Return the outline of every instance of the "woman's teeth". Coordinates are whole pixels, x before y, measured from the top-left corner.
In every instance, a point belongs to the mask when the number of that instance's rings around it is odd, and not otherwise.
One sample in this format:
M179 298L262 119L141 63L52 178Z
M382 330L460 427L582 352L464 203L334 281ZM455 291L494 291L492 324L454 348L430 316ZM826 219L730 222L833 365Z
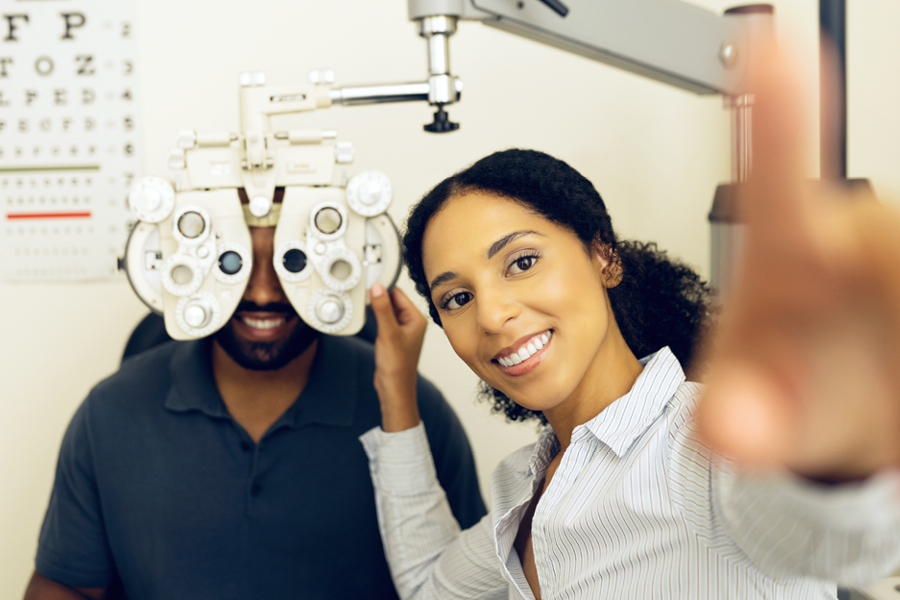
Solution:
M244 316L241 319L245 324L253 328L266 330L275 328L281 326L287 320L283 317L281 317L270 319L256 319Z
M498 362L503 366L508 367L516 365L526 360L535 354L545 346L549 341L552 335L552 331L548 331L536 336L530 340L522 347L517 351L507 356L498 358Z

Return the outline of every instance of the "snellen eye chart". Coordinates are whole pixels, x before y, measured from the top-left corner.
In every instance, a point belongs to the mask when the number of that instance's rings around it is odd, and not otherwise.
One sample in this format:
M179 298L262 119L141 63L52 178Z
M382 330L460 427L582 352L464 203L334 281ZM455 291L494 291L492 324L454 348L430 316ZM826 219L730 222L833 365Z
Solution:
M132 218L126 203L131 181L139 177L138 102L135 71L134 6L133 0L4 0L0 6L0 210L0 277L12 281L90 280L116 277L116 257L122 254Z

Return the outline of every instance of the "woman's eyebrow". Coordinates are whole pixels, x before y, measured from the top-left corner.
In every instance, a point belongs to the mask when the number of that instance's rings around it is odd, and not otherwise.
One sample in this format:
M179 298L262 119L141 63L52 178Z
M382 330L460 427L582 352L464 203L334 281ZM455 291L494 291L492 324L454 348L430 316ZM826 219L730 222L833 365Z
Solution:
M531 234L538 235L543 237L545 235L533 230L521 230L509 234L493 243L488 250L487 255L488 259L492 258L506 246L517 238ZM459 276L456 272L447 271L435 277L431 282L429 288L432 292L438 286Z
M523 230L521 231L514 232L507 235L493 243L488 250L487 257L489 259L493 257L507 245L514 240L523 236L532 234L544 236L542 234L533 230Z
M458 276L458 273L448 271L441 274L434 278L430 284L429 290L433 291L437 286L455 278Z

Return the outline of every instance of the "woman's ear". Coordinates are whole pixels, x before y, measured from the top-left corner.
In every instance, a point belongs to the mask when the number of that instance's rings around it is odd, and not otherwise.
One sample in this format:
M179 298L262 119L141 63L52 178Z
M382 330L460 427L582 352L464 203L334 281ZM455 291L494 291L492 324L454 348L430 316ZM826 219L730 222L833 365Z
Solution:
M600 242L593 243L595 253L603 266L601 272L604 286L608 289L614 288L621 283L623 276L623 270L620 256L611 245Z

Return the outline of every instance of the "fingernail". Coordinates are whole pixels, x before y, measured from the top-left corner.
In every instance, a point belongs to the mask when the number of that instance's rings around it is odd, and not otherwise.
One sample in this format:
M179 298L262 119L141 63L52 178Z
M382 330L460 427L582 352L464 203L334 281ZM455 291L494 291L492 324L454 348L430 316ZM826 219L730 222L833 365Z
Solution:
M382 296L385 292L385 288L380 284L377 283L372 286L370 293L372 297L378 297Z

